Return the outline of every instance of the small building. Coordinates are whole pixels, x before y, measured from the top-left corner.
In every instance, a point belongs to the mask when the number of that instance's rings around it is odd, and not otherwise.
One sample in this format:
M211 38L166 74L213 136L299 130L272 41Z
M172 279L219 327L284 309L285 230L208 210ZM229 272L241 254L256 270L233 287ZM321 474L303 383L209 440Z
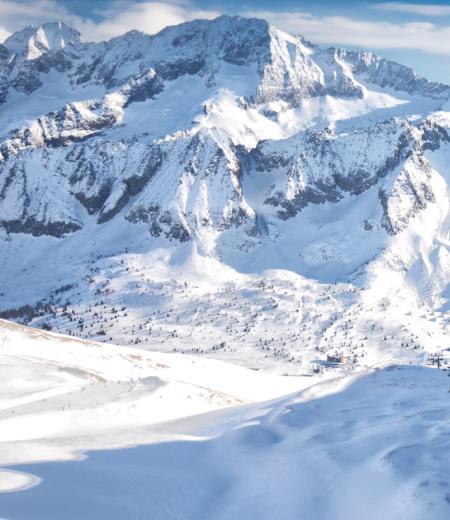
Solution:
M327 357L327 362L333 364L348 364L352 362L353 358L352 356L348 356L343 354L328 354Z

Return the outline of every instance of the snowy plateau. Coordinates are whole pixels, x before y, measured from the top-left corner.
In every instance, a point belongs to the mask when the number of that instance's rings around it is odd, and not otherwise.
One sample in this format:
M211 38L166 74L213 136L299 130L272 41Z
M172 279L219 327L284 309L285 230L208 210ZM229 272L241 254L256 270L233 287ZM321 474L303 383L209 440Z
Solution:
M169 27L152 36L134 30L100 44L84 42L77 31L59 22L16 31L0 47L0 518L11 520L111 519L442 520L450 518L450 276L450 86L421 79L412 69L367 52L320 47L257 19L224 16Z

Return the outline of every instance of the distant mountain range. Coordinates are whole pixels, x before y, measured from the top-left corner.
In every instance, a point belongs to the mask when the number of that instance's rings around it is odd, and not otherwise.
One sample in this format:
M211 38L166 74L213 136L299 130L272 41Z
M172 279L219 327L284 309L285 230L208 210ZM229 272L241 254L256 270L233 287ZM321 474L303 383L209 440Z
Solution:
M223 16L211 21L199 20L167 28L152 37L135 30L103 43L83 43L78 32L59 22L26 28L7 38L0 50L0 316L87 337L139 344L150 349L191 351L231 359L252 367L273 367L284 372L318 368L329 352L350 353L360 364L380 359L416 359L435 347L449 347L450 226L450 87L420 78L411 69L369 53L322 48L278 30L262 20Z

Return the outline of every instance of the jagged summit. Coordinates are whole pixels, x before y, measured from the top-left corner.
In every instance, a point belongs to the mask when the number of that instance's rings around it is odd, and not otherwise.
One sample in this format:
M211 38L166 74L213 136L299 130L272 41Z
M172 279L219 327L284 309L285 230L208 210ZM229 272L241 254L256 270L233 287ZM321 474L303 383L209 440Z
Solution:
M76 30L66 25L62 22L50 22L37 26L28 26L8 37L3 45L12 53L22 54L28 59L32 60L38 58L50 50L57 50L76 45L80 42L80 33Z
M448 98L450 91L448 86L427 81L417 77L412 70L369 53L349 52L338 49L322 49L307 42L300 36L292 36L259 19L224 15L212 20L196 20L166 28L159 33L151 36L138 31L131 31L106 42L83 44L77 31L59 22L50 23L37 27L30 26L10 36L3 45L12 56L4 56L5 64L0 73L0 104L11 89L30 95L41 86L50 71L66 72L72 87L83 87L88 84L112 89L153 69L161 81L173 80L186 75L199 75L207 86L221 85L227 89L232 76L229 66L252 68L255 76L246 80L246 88L240 88L241 94L250 101L259 103L283 101L293 106L298 105L308 98L328 95L349 98L363 98L364 92L361 83L354 75L363 75L371 82L379 86L440 99ZM56 56L48 51L58 51Z

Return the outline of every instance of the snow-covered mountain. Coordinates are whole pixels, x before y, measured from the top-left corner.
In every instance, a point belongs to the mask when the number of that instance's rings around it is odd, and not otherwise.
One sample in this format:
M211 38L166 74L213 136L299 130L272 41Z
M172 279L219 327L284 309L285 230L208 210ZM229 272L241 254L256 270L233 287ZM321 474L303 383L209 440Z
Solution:
M211 21L199 20L168 28L153 36L133 31L104 43L84 43L76 31L60 23L27 28L9 37L0 48L0 281L0 315L82 336L165 350L182 350L229 358L253 367L274 367L283 371L319 370L327 354L346 352L360 364L387 358L416 360L425 352L449 347L449 231L450 87L417 77L411 69L368 53L322 48L276 29L262 20L223 16Z

